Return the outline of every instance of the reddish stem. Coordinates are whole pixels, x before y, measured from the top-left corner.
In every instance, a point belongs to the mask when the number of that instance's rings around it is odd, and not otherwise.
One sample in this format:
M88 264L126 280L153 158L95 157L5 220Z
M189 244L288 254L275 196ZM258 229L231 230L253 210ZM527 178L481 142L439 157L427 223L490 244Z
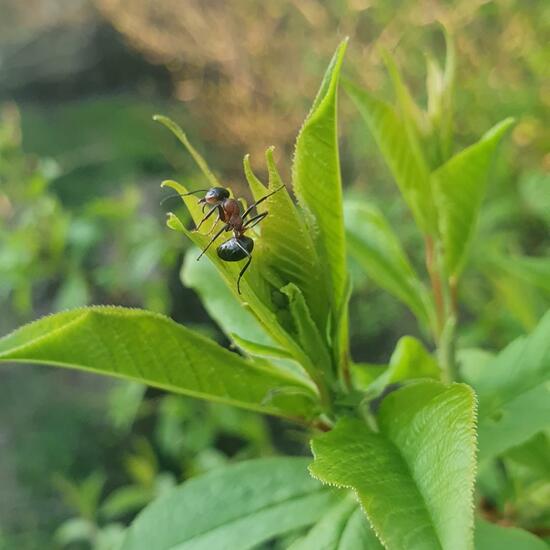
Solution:
M456 318L458 310L458 278L454 275L450 277L449 282L450 294L451 304L452 310Z
M322 420L318 420L311 424L313 428L323 432L327 432L331 430L333 428L329 424Z

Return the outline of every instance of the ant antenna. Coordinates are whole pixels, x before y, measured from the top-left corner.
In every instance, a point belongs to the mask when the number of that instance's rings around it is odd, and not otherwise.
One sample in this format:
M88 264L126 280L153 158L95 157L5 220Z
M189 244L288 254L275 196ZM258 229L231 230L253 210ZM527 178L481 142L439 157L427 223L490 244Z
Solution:
M198 189L200 190L196 190L182 194L178 193L170 195L166 197L160 201L160 205L161 205L168 200L174 198L178 197L182 197L194 194L200 192L205 192L209 190L207 189Z

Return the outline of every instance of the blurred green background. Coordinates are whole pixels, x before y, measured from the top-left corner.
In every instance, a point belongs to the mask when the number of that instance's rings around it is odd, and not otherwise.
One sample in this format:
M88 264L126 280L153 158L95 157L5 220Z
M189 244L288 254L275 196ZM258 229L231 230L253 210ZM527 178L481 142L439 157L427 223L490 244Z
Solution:
M264 149L276 144L279 167L288 180L293 143L334 47L347 34L351 39L343 72L382 96L391 90L379 52L381 46L393 51L417 99L425 102L425 53L444 57L444 41L438 21L444 22L455 35L458 63L456 122L459 146L465 146L506 115L518 120L494 167L469 269L461 293L461 345L498 349L514 337L531 329L549 304L549 280L543 273L538 279L505 258L519 254L548 256L550 238L550 77L550 4L545 0L370 1L366 0L235 0L163 0L0 0L0 334L45 314L85 304L114 304L149 308L201 329L227 344L192 290L181 285L179 271L189 243L164 227L165 212L174 204L160 205L159 181L168 177L203 184L186 153L151 118L157 111L175 118L235 194L243 193L242 156L250 152L254 166L262 173ZM0 549L112 548L123 527L149 500L190 476L229 461L281 452L300 454L308 452L304 434L279 421L84 374L39 367L16 367L0 369ZM373 142L348 99L342 93L340 129L343 179L347 195L371 199L389 217L417 265L422 266L420 237ZM411 315L352 264L352 353L356 361L385 362L399 336L419 332Z

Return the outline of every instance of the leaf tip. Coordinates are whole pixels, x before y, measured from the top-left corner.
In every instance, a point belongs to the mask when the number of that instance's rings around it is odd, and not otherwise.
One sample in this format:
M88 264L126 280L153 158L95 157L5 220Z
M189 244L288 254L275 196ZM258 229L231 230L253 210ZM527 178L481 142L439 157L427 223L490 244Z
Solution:
M516 119L513 117L507 117L501 121L496 124L491 128L482 136L481 140L484 141L491 140L496 138L496 142L503 138L506 132L516 123Z
M185 233L185 228L180 219L172 212L168 212L166 215L166 223L167 227L175 231Z
M274 160L274 156L275 146L273 145L267 148L265 154L266 162L268 165L268 169L270 166L274 166L275 162Z
M162 124L167 127L171 127L169 126L174 123L167 117L163 115L158 114L154 114L152 118L153 121L158 122Z
M350 38L349 36L345 36L341 41L338 46L336 50L335 56L337 57L337 66L336 68L338 71L341 64L349 42Z

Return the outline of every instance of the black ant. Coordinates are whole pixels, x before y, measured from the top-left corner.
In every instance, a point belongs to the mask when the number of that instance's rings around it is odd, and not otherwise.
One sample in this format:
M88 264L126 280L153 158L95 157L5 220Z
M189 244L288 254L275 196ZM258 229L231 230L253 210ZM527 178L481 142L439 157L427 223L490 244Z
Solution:
M212 206L196 227L195 231L198 231L204 222L217 212L217 218L208 234L212 232L219 221L225 222L223 226L212 238L198 257L197 262L202 257L216 239L224 232L233 231L234 236L218 246L217 255L222 261L235 262L248 258L248 260L238 275L237 284L238 293L241 294L240 287L240 282L252 260L252 253L255 241L244 233L258 224L268 215L267 211L256 215L245 221L254 208L285 186L281 186L250 205L241 215L241 207L239 201L230 197L229 190L221 187L214 187L206 190L202 189L183 194L172 195L166 199L177 196L186 196L200 192L206 192L205 196L198 203L203 205L203 214L206 206Z

